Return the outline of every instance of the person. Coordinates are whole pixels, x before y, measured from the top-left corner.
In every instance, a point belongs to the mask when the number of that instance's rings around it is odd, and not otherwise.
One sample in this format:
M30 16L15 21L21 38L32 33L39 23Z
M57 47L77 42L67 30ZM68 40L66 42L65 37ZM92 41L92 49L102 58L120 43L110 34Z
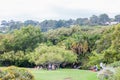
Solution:
M95 72L98 71L98 66L96 65L94 65L94 70Z
M48 70L52 70L52 64L49 64L48 66Z
M54 64L52 64L52 70L55 70L56 69Z
M102 61L100 64L100 69L103 69L104 67Z
M96 68L95 70L98 71L98 66L96 65L95 64Z
M37 66L36 69L39 69L39 66Z

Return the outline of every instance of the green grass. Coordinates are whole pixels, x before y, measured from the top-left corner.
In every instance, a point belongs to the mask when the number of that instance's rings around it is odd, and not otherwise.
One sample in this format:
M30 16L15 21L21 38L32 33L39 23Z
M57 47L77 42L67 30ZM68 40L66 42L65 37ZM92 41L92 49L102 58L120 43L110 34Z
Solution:
M96 75L98 74L95 72L84 70L70 69L63 69L55 70L49 71L51 70L47 71L49 70L41 70L33 69L29 69L33 74L35 76L35 80L98 80ZM0 67L0 69L7 68L5 67Z
M35 80L98 80L96 76L98 74L95 72L83 70L68 69L61 69L59 70L50 71L44 70L32 70L33 75L35 76Z

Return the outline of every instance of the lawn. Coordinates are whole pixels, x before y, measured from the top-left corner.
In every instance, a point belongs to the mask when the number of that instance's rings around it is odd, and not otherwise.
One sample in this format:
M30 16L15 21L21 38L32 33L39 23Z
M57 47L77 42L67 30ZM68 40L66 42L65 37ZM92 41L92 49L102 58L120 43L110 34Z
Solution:
M51 71L43 70L34 70L36 69L32 70L33 75L35 76L35 80L98 80L96 76L97 74L98 73L90 71L82 70L68 69L63 69Z

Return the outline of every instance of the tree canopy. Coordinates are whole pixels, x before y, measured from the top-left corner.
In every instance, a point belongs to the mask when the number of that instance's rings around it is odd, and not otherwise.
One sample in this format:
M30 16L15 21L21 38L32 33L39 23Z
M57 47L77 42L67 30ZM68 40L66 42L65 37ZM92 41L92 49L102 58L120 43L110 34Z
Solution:
M63 62L67 63L71 63L76 62L77 58L77 55L71 51L67 50L65 50L65 49L61 47L53 46L51 46L41 45L34 50L36 51L30 54L31 56L30 57L30 61L36 62L34 63L37 65L43 64L47 64L54 63L52 64L56 63L60 63L59 64Z

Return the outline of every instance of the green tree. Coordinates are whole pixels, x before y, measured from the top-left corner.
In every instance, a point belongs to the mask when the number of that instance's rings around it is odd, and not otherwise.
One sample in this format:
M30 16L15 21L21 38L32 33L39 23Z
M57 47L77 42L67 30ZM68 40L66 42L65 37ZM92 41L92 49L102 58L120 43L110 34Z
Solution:
M0 41L0 50L2 53L11 51L12 49L13 51L13 45L14 41L13 43L14 37L12 34L4 34L6 35L2 35L2 37Z
M32 51L32 49L33 51L35 47L36 49L38 42L39 44L42 40L42 34L39 28L38 27L28 26L29 27L24 27L19 30L16 30L13 35L14 35L14 41L13 45L14 43L13 47L14 51L21 50L25 52L26 52L26 50Z
M100 25L105 25L105 23L110 21L110 19L108 15L106 14L101 14L99 17L99 21Z
M109 64L110 63L111 63L115 61L119 61L120 59L120 24L113 26L107 29L102 35L102 36L99 41L96 42L96 46L97 44L95 52L100 56L98 57L102 57L101 60L102 61ZM95 57L97 56L94 56L94 53L93 56L90 57ZM97 62L97 58L96 60L93 61L96 62ZM90 61L91 63L91 60Z
M115 17L115 21L120 22L120 15L116 15Z
M49 46L49 47L45 45L41 45L35 49L35 52L34 52L29 55L30 59L30 62L34 62L36 65L45 64L52 64L59 63L59 64L63 62L68 63L72 63L76 61L77 57L77 55L71 51L67 50L63 49L65 48L54 46Z
M54 45L55 45L64 40L68 37L77 32L81 31L81 30L80 26L72 26L74 27L66 28L60 28L55 30L51 30L45 33L44 32L45 42L50 42Z
M82 25L80 26L84 25L88 25L89 23L89 22L88 18L77 18L75 22L76 25Z
M93 25L94 26L99 24L99 20L98 16L94 15L93 14L91 18L90 16L90 25Z

